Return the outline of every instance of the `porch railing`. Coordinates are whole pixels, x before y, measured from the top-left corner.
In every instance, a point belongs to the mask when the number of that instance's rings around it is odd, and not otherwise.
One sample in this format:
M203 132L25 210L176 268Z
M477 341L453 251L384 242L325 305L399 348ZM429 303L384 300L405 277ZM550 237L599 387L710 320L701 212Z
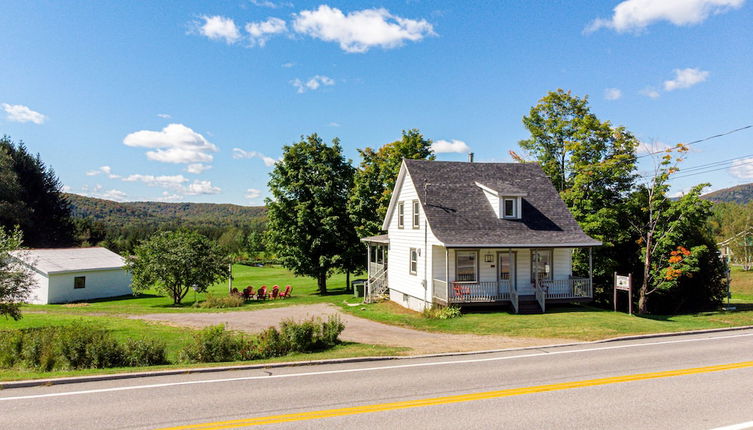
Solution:
M442 280L434 279L432 280L433 290L433 298L437 301L447 304L447 282Z
M510 300L516 314L519 312L519 300L518 293L516 285L510 283L510 286L508 290L509 292Z
M451 282L449 290L449 303L468 303L485 302L506 301L510 300L510 281L503 280L499 282L495 281L487 282Z
M591 298L593 297L593 289L591 279L587 278L570 278L572 279L556 280L541 280L540 282L546 293L546 298L551 299Z
M542 313L545 313L545 307L547 296L547 287L542 285L542 281L538 280L534 283L535 295L536 299L540 306Z
M366 287L366 293L364 298L364 302L369 303L374 302L385 296L388 290L387 277L387 271L384 269L372 275L372 277L367 280Z

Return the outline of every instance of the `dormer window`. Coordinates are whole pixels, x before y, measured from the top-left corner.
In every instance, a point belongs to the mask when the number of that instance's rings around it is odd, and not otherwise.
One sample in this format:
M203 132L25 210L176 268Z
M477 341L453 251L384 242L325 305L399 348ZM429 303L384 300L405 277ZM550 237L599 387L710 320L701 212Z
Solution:
M517 218L517 209L516 211L517 203L518 198L502 198L503 204L503 218Z

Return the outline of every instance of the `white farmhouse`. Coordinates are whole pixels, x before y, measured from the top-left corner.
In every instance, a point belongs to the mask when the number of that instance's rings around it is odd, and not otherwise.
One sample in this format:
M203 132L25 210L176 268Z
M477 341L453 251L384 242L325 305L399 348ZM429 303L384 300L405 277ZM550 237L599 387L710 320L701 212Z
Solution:
M14 251L10 254L17 260L31 270L36 283L29 300L30 303L39 304L64 303L125 295L131 294L131 275L124 268L126 261L120 256L104 247L86 248L36 249Z
M544 312L547 303L589 301L593 298L591 269L579 276L573 275L572 256L574 249L587 249L590 262L590 249L602 244L584 233L539 165L534 163L486 163L403 160L382 229L388 234L361 239L368 245L368 266L367 299L388 294L391 300L417 311L433 305L511 305L515 312Z

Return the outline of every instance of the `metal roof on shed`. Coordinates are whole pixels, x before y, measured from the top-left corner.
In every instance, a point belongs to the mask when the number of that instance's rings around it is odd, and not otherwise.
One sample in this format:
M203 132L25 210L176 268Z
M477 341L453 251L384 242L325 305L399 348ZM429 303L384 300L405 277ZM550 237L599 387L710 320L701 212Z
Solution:
M125 264L123 257L105 248L98 247L90 248L69 248L47 249L32 249L16 251L12 251L12 255L41 272L47 274L113 269L122 268Z

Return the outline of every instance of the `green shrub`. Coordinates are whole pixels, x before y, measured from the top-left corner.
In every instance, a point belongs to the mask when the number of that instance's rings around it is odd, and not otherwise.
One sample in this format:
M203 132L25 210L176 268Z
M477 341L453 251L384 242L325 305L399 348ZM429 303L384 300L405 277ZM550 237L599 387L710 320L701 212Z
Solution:
M345 327L344 323L340 319L339 315L334 314L329 316L327 321L321 323L322 328L321 333L320 343L319 347L324 349L332 347L339 343L339 335L341 334Z
M73 369L116 367L122 365L123 347L117 342L109 331L82 324L74 324L62 331L60 338L60 351L62 356L67 362L69 367Z
M183 348L180 353L180 360L187 362L221 362L239 360L240 351L250 349L245 345L248 341L242 334L226 331L223 324L215 326L209 327L202 330L194 336L193 342Z
M255 348L255 358L267 358L286 355L289 351L289 344L275 327L270 327L255 336L254 340Z
M242 296L236 295L231 294L226 296L215 296L211 293L207 295L205 300L199 304L199 307L204 308L224 308L239 307L244 306L245 300Z
M456 318L462 316L460 308L456 306L450 306L444 307L436 306L431 308L425 308L423 312L424 318L431 319L438 319L443 320Z
M14 366L20 357L22 345L22 332L15 330L5 330L0 332L0 368L9 368Z
M164 342L153 339L128 339L123 346L123 364L127 366L147 366L158 365L167 363L166 354L166 346Z
M318 339L320 338L321 326L317 325L313 319L307 321L303 321L298 323L292 320L285 320L280 323L280 334L287 347L288 352L309 352L313 350Z
M64 361L60 355L58 341L60 334L60 330L55 327L47 327L45 328L35 328L27 329L21 332L20 354L19 352L20 364L22 367L45 371L49 371L64 365Z

